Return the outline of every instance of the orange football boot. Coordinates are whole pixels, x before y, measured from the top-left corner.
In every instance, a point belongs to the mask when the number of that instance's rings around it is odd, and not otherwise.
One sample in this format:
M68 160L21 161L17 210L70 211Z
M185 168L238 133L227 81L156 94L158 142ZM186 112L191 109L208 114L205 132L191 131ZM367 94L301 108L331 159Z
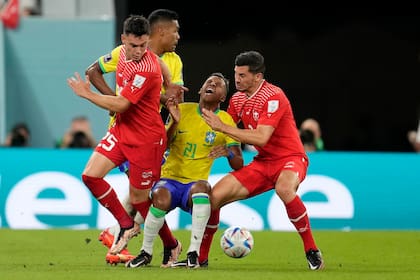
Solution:
M119 263L125 263L135 258L135 256L131 255L127 249L123 249L120 253L116 254L107 253L106 258L106 262L111 265L116 265Z
M99 241L105 246L109 248L111 248L112 245L114 240L114 236L110 233L109 228L107 228L101 232L98 238Z

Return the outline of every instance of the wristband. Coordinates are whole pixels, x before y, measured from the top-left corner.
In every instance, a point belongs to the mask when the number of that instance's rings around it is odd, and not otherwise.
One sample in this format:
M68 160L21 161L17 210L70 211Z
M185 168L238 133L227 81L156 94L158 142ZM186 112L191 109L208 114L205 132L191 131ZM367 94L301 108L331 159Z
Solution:
M234 154L230 149L228 152L228 157L227 155L228 160L232 160L230 159L234 158L235 155Z

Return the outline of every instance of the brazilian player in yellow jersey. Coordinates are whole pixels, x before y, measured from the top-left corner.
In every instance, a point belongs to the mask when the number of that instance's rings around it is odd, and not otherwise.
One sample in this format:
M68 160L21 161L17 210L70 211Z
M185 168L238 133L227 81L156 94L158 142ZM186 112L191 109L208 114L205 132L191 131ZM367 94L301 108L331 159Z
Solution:
M192 181L207 180L209 176L211 167L215 158L209 155L215 146L225 146L226 152L231 147L240 145L239 142L223 134L211 130L201 117L200 105L196 103L185 102L178 105L179 111L182 117L180 122L177 123L177 127L173 134L169 148L169 154L164 165L162 166L161 177L176 180L183 183L187 183ZM231 117L227 112L217 109L216 112L219 117L233 126L236 126ZM173 117L167 126L173 125Z
M150 40L148 45L150 50L157 55L160 59L164 82L161 93L161 105L165 104L169 96L176 96L178 102L183 102L183 91L189 90L182 85L184 85L182 72L183 64L179 55L174 52L180 38L179 29L178 14L173 11L165 9L159 9L152 12L148 18L151 29ZM119 94L119 88L111 89L106 83L103 75L107 73L115 72L117 68L118 63L129 63L129 61L120 61L122 46L118 46L108 54L102 56L87 68L86 73L89 77L92 83L102 94L111 95ZM164 244L164 252L163 256L162 267L169 267L172 261L176 261L181 249L181 243L176 240L165 223L160 234ZM119 232L118 224L108 228L101 232L99 239L105 246L110 247L114 240L114 234ZM122 263L134 257L126 250L116 255L106 254L106 261L111 264ZM123 200L123 204L126 210L135 217L136 226L139 230L139 224L143 223L143 217L134 211L127 196ZM119 167L122 172L126 172L128 166L124 164ZM113 112L110 112L110 117L109 125L113 124Z
M222 119L231 125L236 126L231 116L226 112L220 109L220 103L226 100L228 86L228 82L221 73L213 73L206 80L199 91L200 97L199 103L182 103L177 105L172 98L168 99L167 107L170 113L170 119L167 125L169 155L162 167L161 178L152 188L151 193L152 202L145 220L142 246L139 256L125 263L128 268L145 266L151 263L153 251L153 241L164 223L166 214L177 207L191 214L192 219L190 245L187 251L187 261L185 261L187 268L196 268L200 267L198 256L205 229L211 213L210 197L211 187L207 180L215 158L226 156L231 167L236 170L243 166L243 160L239 142L224 134L216 132L209 127L201 116L202 108L213 111Z
M177 96L178 102L183 102L184 98L183 96L184 90L188 90L184 87L183 74L183 64L181 58L175 51L176 48L180 39L179 31L180 27L178 20L178 16L176 12L166 9L157 9L150 13L148 18L151 28L149 47L154 53L160 57L168 69L171 76L171 85L182 86L183 91L175 88L174 93L179 95ZM163 87L161 93L161 114L164 121L165 121L168 115L167 109L162 106L165 105L168 98L173 92L169 93L167 91L167 87Z

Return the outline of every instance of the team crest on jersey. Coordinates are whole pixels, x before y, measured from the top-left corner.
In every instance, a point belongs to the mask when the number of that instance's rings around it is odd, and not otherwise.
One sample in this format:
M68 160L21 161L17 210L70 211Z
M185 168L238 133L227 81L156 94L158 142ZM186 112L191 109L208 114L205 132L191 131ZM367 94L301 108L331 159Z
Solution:
M253 111L252 116L253 114L253 119L256 121L260 120L259 119L259 113L257 111Z
M139 88L141 88L146 79L146 78L137 74L136 74L132 83L131 90L134 91L134 87Z
M216 133L212 131L208 131L207 133L206 131L205 142L209 144L213 144L215 140L216 136Z
M105 63L106 63L112 60L112 54L110 53L108 54L106 54L103 59Z
M270 100L272 101L268 101L268 105L267 109L268 113L273 113L277 111L279 107L279 101L277 100Z

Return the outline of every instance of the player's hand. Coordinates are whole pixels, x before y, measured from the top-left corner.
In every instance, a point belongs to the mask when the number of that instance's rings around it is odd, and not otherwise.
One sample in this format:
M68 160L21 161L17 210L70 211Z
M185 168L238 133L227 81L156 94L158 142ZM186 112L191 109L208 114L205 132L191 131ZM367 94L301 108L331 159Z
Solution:
M217 115L212 111L202 108L202 115L207 124L214 130L223 132L222 130L224 125L223 123Z
M178 100L174 97L169 97L165 104L174 122L177 123L180 121L180 111L178 107Z
M169 97L173 97L176 98L179 103L185 102L184 101L184 93L190 90L186 87L185 86L172 83L171 83L164 89L166 90L165 94Z
M214 146L210 152L208 156L215 159L221 157L227 157L229 153L229 152L228 148L224 145L217 145L219 146Z
M85 97L90 94L90 83L89 78L86 74L86 82L85 80L84 82L79 73L76 72L74 76L67 79L67 82L70 87L77 95L81 97Z

